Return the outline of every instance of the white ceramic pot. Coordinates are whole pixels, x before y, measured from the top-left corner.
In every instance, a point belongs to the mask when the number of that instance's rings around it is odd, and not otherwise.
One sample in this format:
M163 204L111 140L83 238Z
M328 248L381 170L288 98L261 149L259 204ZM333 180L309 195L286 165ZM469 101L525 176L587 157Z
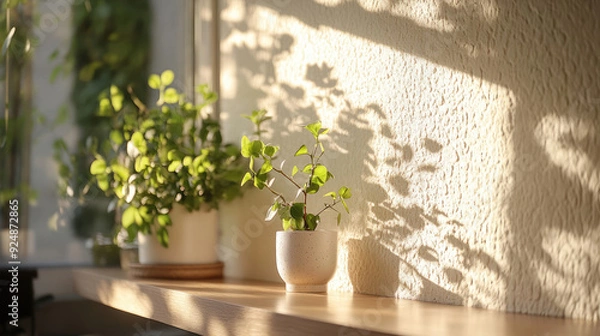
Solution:
M139 247L139 262L142 264L209 264L218 262L217 250L218 234L218 214L217 210L188 212L184 206L177 204L176 203L170 213L172 225L168 227L169 241L169 247L165 248L161 245L156 235L138 235Z
M276 234L276 259L277 269L280 276L286 284L286 290L289 292L310 292L314 293L327 291L327 284L334 274L336 269L337 253L337 232L333 231L278 231Z

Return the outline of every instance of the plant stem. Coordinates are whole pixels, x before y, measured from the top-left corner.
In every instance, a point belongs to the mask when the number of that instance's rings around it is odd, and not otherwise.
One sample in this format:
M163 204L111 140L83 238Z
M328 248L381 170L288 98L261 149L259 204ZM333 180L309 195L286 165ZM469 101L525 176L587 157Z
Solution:
M140 101L138 97L135 95L131 86L128 86L127 89L128 93L129 93L131 98L133 102L140 111L145 114L147 110L146 106L144 105L142 101Z
M307 219L307 194L308 193L304 192L304 225L306 230L308 224Z
M295 186L299 189L302 189L302 187L294 180L284 172L281 170L274 167L273 166L273 170L278 173L285 177L288 180Z
M284 172L281 170L274 167L273 166L273 170L283 176L295 186L300 190L302 191L304 198L304 212L303 216L304 222L304 228L302 229L306 229L307 221L307 209L306 205L307 201L307 192L294 180ZM283 197L279 193L278 197L279 195L285 203L287 203ZM267 186L267 188L273 192L274 191Z
M318 216L323 212L328 209L331 209L336 210L333 207L340 202L338 201L340 200L334 200L334 202L330 204L325 204L324 208L319 211L316 215L317 216Z
M268 185L265 182L265 187L272 193L277 196L287 205L289 205L290 204L286 201L284 196L280 193L279 193L273 189Z

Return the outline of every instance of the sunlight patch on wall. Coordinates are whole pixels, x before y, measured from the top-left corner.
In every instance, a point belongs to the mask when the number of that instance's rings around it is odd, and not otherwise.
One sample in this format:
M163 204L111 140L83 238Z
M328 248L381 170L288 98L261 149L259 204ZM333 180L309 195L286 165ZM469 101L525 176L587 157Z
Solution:
M355 191L351 203L352 212L340 228L340 247L338 271L329 289L358 292L501 309L504 304L505 276L507 265L506 247L510 242L508 204L513 185L512 174L514 155L511 133L514 127L515 96L509 89L387 46L325 26L312 27L291 16L278 15L273 8L255 6L245 22L254 28L246 32L238 23L223 42L224 58L231 58L231 69L224 76L235 76L238 100L249 92L250 101L272 113L273 141L286 148L307 140L301 136L301 126L318 118L333 129L326 140L331 149L325 162L336 175L333 183L352 186ZM231 113L248 113L232 101L223 106Z
M406 18L411 20L420 27L432 29L441 32L452 32L461 29L460 22L453 22L459 14L467 13L467 15L489 23L493 22L497 19L499 10L495 0L487 0L483 1L475 0L448 0L444 1L432 0L390 1L357 0L357 2L362 9L370 12L390 14L402 18ZM333 7L330 0L327 5ZM336 5L340 2L336 1Z
M368 230L361 240L372 240L392 253L390 257L399 263L397 276L400 280L397 297L497 308L503 307L505 272L508 265L505 248L510 240L508 206L513 183L510 170L514 156L509 135L513 127L514 95L510 90L419 59L410 59L410 63L417 70L405 78L424 78L406 84L401 90L410 98L400 103L398 111L384 109L384 116L374 114L360 117L367 120L374 136L369 144L374 156L369 170L364 172L361 179L365 182L361 190L369 190L369 185L384 189L380 198L368 199ZM367 291L378 290L361 284Z
M293 147L305 140L300 126L319 118L333 131L326 137L331 149L326 164L335 174L334 182L354 189L350 213L339 228L338 270L328 289L399 297L513 311L577 317L599 316L584 293L596 295L599 273L590 270L586 287L576 261L599 251L579 249L572 245L567 256L557 250L560 244L584 244L598 239L600 170L597 114L569 113L566 108L582 94L581 87L586 87L591 100L586 108L593 111L598 96L591 82L594 77L594 44L589 44L595 22L587 9L562 1L555 5L466 0L421 1L315 0L303 2L264 0L257 2L236 0L246 5L244 19L224 27L224 57L234 69L226 73L236 78L223 108L235 118L258 106L273 114L269 139L283 147ZM231 121L225 126L239 128L235 135L252 131L249 124ZM578 277L571 288L566 288L572 276ZM256 244L269 244L264 238L256 238ZM577 26L580 15L586 25Z
M535 134L538 144L543 147L548 158L553 164L561 169L566 176L578 182L584 187L596 195L596 197L600 197L600 151L596 148L584 148L583 145L588 138L600 137L600 125L589 124L589 121L570 116L561 116L554 114L550 114L545 116L538 124L535 130Z
M573 316L583 316L600 308L600 286L596 281L594 285L593 279L597 277L600 269L600 262L598 258L600 251L598 244L600 240L600 227L581 236L555 228L547 228L542 232L543 240L542 247L547 256L546 260L533 260L538 272L538 278L543 289L549 292L555 304L565 310L565 314ZM573 300L574 295L578 297L585 297L590 300Z

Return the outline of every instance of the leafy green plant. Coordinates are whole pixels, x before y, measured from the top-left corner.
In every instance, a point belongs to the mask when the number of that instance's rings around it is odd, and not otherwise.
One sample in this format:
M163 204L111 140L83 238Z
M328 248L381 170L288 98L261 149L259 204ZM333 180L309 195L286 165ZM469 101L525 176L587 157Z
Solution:
M73 120L79 130L80 137L78 148L71 152L68 160L58 160L61 169L61 179L69 181L69 189L65 188L66 184L61 181L59 186L61 194L77 200L77 204L72 210L75 215L65 225L69 225L77 238L93 238L98 233L109 235L119 229L115 214L105 212L110 201L97 186L87 184L91 177L89 170L90 160L88 149L93 140L102 143L108 138L111 130L110 118L96 115L100 94L114 85L124 92L130 87L141 101L147 101L147 85L151 40L150 36L152 12L150 2L146 0L119 1L115 0L97 0L95 1L75 1L71 7L73 33L69 49L63 59L58 62L50 77L51 82L62 74L73 79L70 101L73 107ZM59 153L66 146L61 138L55 145ZM60 205L60 213L70 212L71 206ZM51 62L61 54L57 49L50 57ZM127 96L122 104L134 106L132 101ZM51 227L56 227L55 221L50 223ZM59 216L62 222L66 216ZM88 219L93 215L94 221Z
M30 187L30 169L32 117L31 92L32 92L30 76L31 72L32 44L32 28L35 20L32 15L33 7L33 2L28 0L7 0L0 3L0 41L2 45L0 52L0 82L1 86L0 103L2 107L2 114L0 122L0 207L1 221L7 223L9 209L6 205L7 200L17 198L22 200L20 207L20 220L25 226L28 221L29 203L36 200L36 192Z
M315 194L334 176L325 165L320 162L326 151L320 137L328 133L330 129L324 128L319 120L304 127L312 136L315 142L311 147L303 144L295 151L294 156L306 157L308 162L301 168L294 165L289 175L283 169L283 165L278 169L272 164L280 150L279 146L264 143L261 139L261 135L265 132L261 125L272 118L267 116L265 110L257 110L247 117L255 126L255 133L258 139L252 140L243 135L241 142L241 152L242 156L249 159L249 168L241 182L242 186L251 181L255 187L261 190L265 189L275 195L274 202L269 209L266 217L267 221L273 219L275 215L279 215L284 230L315 230L319 223L321 214L326 210L332 210L337 212L337 224L341 222L341 213L334 207L341 202L346 212L350 212L346 200L351 197L351 190L344 185L336 191L329 191L323 196L330 199L329 203L324 203L323 207L317 212L309 212L307 206L308 196ZM294 200L273 188L273 180L268 178L271 173L276 173L294 186L297 191ZM262 161L256 170L257 160ZM294 201L300 197L300 202ZM305 182L297 182L301 179Z
M115 86L103 94L99 101L98 115L109 119L112 127L109 139L105 144L92 144L90 150L95 158L90 167L94 183L109 196L116 198L117 206L122 209L121 223L132 239L140 232L145 234L156 233L163 246L168 246L168 228L172 223L168 213L176 203L183 205L189 211L198 210L202 207L217 208L221 201L227 201L243 194L239 182L244 172L239 149L236 145L223 143L219 122L201 110L216 101L217 96L204 85L197 88L204 101L198 105L187 102L182 94L170 86L174 79L173 71L166 71L159 75L151 75L148 81L150 87L159 91L159 97L155 107L147 107L129 91L129 97L135 102L136 108L130 108L124 102L127 96Z

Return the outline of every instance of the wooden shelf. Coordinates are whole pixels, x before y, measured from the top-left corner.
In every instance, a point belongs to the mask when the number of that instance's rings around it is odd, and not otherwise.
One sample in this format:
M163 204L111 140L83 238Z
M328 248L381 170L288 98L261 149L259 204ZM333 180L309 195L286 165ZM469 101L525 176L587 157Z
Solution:
M120 310L168 324L197 334L214 336L231 335L395 335L417 336L470 335L502 336L507 335L549 336L557 335L600 335L600 324L586 321L513 314L470 308L355 294L332 293L326 294L293 294L285 292L282 284L228 279L193 281L133 279L120 269L81 269L74 272L76 290L82 296Z

